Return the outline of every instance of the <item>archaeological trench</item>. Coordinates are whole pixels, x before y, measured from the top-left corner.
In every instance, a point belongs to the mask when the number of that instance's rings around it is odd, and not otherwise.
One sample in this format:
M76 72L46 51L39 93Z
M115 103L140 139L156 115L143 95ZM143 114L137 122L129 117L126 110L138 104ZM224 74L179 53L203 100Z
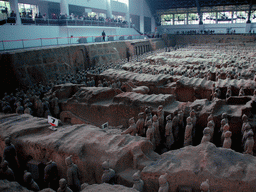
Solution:
M72 161L77 165L81 175L80 182L89 184L82 191L137 191L133 187L133 174L139 170L140 176L144 183L143 192L155 192L159 190L158 178L166 173L170 191L200 191L200 186L203 181L209 180L210 191L226 192L230 191L256 191L256 172L255 143L253 147L253 154L245 154L242 139L243 114L248 117L248 123L254 133L256 125L255 94L256 84L254 76L256 71L256 55L255 36L235 35L164 35L162 39L136 40L88 44L81 44L18 50L0 53L1 66L0 73L2 85L1 91L2 107L11 94L24 96L35 85L47 87L51 81L51 87L42 91L38 94L41 99L55 95L58 101L59 113L50 113L61 121L56 131L51 130L47 118L34 110L34 115L11 112L2 110L0 117L0 157L4 156L5 138L9 137L16 148L18 160L20 164L19 171L23 173L25 169L31 172L34 179L41 189L46 188L43 183L43 173L46 162L51 160L57 163L58 170L58 178L67 178L67 168L65 164L65 159L72 154ZM136 124L138 118L138 114L150 108L153 116L158 114L159 105L163 105L164 127L166 123L166 117L171 114L172 121L182 110L183 116L178 131L178 136L171 148L167 150L164 137L156 148L148 137L122 133L129 127L129 121L133 116ZM221 131L222 114L226 112L232 143L231 148L222 148ZM102 168L102 163L109 160L110 168L116 172L115 185L101 184ZM193 126L194 134L190 145L184 146L184 135L188 118L192 109L195 113L196 120ZM30 191L25 188L21 179L17 178L18 183L0 179L0 190L5 191ZM214 126L211 141L201 143L204 130L208 125L209 114L213 116ZM93 81L81 83L84 77ZM131 56L129 63L127 59L127 49ZM231 90L231 95L226 96L227 88ZM219 90L217 95L213 92L214 87ZM101 126L108 121L107 129ZM109 86L101 86L104 81ZM144 112L144 121L147 116Z

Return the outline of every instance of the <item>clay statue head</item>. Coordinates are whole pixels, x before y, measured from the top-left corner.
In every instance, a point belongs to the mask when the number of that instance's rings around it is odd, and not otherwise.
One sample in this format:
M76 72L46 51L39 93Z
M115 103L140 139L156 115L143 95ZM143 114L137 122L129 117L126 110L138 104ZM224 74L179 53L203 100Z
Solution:
M207 127L213 127L214 125L212 121L210 121L207 123Z
M109 170L110 166L109 168L109 160L105 161L102 163L102 166L103 170Z
M227 123L225 119L222 119L221 122L221 126L223 126Z
M195 111L193 110L191 110L190 115L190 117L194 117L195 115Z
M191 117L188 117L186 120L188 125L189 124L193 121L192 120Z
M232 136L232 132L230 131L226 131L224 135L225 138L228 138Z
M73 162L72 161L72 155L68 157L65 159L66 166L70 166Z
M131 125L135 123L134 117L133 117L129 119L129 124Z
M159 105L158 108L159 111L162 111L163 110L163 106L161 105Z
M144 112L140 112L138 115L139 118L143 118L144 116Z
M167 173L165 173L165 174L160 176L159 179L159 183L160 187L165 185L168 181L167 180Z
M153 117L153 121L156 122L157 120L157 116L155 114Z
M2 170L5 171L8 169L8 163L5 159L2 163Z
M249 123L248 122L245 126L245 130L247 131L251 129L251 127Z
M229 127L230 128L228 123L227 123L223 126L223 130L227 131L228 129L229 131Z
M25 183L31 183L33 180L31 173L26 171L25 169L23 178Z
M59 180L59 186L62 190L66 188L67 187L67 183L66 179L63 178Z
M147 126L151 127L152 125L152 120L151 119L147 121Z
M133 176L133 181L136 182L136 181L140 181L140 171L137 171Z
M253 137L254 135L253 131L251 129L247 134L248 139L249 137Z
M8 147L11 143L10 138L8 136L5 140L5 143Z
M247 115L245 114L243 114L242 119L243 121L247 121L248 119Z
M207 180L201 183L200 190L203 192L208 192L209 190L209 181L207 178Z
M227 114L226 113L222 113L222 119L227 118Z
M205 127L207 128L204 128L203 133L203 135L209 135L211 133L211 129L209 127Z
M170 113L167 117L166 115L166 121L172 120L171 119L171 115Z
M211 114L209 115L207 121L208 119L208 122L213 120L213 115Z

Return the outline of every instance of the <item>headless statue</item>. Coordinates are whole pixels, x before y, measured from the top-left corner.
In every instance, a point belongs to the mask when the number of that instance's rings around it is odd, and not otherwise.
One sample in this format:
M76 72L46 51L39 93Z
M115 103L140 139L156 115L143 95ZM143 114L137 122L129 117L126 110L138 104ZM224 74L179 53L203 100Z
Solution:
M103 170L103 174L101 179L103 184L104 183L114 184L115 175L115 171L114 170L110 168L109 163L109 161L104 161L106 162L103 162L102 166Z
M160 188L159 188L158 192L169 192L169 185L167 179L167 172L165 175L161 175L159 178L159 184Z
M140 171L136 172L133 176L133 183L134 181L133 189L135 189L140 192L143 192L144 183L142 179L140 177Z

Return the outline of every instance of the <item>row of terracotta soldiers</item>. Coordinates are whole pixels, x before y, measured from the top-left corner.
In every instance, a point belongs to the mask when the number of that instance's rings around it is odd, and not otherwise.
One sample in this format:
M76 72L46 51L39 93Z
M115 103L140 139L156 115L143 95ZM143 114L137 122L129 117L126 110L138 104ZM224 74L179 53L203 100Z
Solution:
M174 117L170 113L164 120L164 114L163 107L164 106L160 105L157 110L155 115L152 116L152 111L151 107L147 107L144 112L140 112L138 115L138 119L136 123L133 117L129 119L129 128L124 131L120 134L130 134L134 136L136 135L141 136L146 136L147 139L150 140L155 150L162 142L169 151L171 149L173 144L178 142L181 138L182 133L184 129L184 124L183 120L184 116L184 111L182 110L174 112ZM184 146L192 144L192 138L195 134L195 131L191 125L191 130L186 129L185 136ZM191 110L189 119L195 128L196 120L195 110ZM166 119L166 124L164 123ZM146 116L145 118L144 120L144 116Z
M253 131L249 122L248 119L247 115L244 114L242 117L243 122L241 130L242 138L242 145L244 149L244 154L248 154L253 155L254 139L253 137L254 135ZM227 114L223 112L222 117L220 130L221 134L221 143L223 148L231 149L232 142L231 138L232 134L228 121ZM203 137L200 143L211 142L213 141L213 136L215 127L215 123L214 123L212 114L211 113L208 117L207 122L208 120L207 126L203 131Z
M109 163L109 161L105 161L104 163L103 161L102 167L104 171L102 177L102 183L107 183L114 184L115 172L114 170L110 168ZM134 183L132 188L137 190L137 191L141 192L145 191L144 188L144 182L141 178L140 175L140 171L138 171L134 173L132 177L133 179L133 183ZM169 192L168 174L166 172L165 174L160 176L158 180L159 184L159 187L158 192ZM200 190L203 192L209 192L209 183L208 178L207 180L201 183Z
M212 98L221 98L221 91L218 85L217 84L215 88L215 83L213 83L212 92ZM231 86L228 86L227 88L226 95L226 99L230 98L228 97L235 96L233 95L232 94ZM243 86L241 86L239 91L238 96L243 96L247 95L245 93L245 91ZM256 88L253 93L253 96L256 96Z

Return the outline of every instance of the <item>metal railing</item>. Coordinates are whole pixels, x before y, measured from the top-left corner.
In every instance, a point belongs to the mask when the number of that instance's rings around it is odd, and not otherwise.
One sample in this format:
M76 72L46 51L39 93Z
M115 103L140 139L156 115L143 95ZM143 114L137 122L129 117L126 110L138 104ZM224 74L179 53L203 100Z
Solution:
M34 18L36 19L28 18L21 18L21 21L23 25L39 25L58 26L97 26L114 27L118 27L127 28L130 26L125 22L115 22L95 20L84 20L78 19L74 20L68 19L52 19ZM15 23L15 18L13 18L9 17L6 21L8 23L16 24Z
M0 41L0 51L30 48L36 47L53 46L64 45L71 44L92 43L99 42L103 42L103 40L102 36L81 36L77 37L64 37L44 38L29 39L9 40L4 40ZM145 35L139 35L135 34L137 35L112 35L106 36L106 42L123 40L127 40L144 39Z

